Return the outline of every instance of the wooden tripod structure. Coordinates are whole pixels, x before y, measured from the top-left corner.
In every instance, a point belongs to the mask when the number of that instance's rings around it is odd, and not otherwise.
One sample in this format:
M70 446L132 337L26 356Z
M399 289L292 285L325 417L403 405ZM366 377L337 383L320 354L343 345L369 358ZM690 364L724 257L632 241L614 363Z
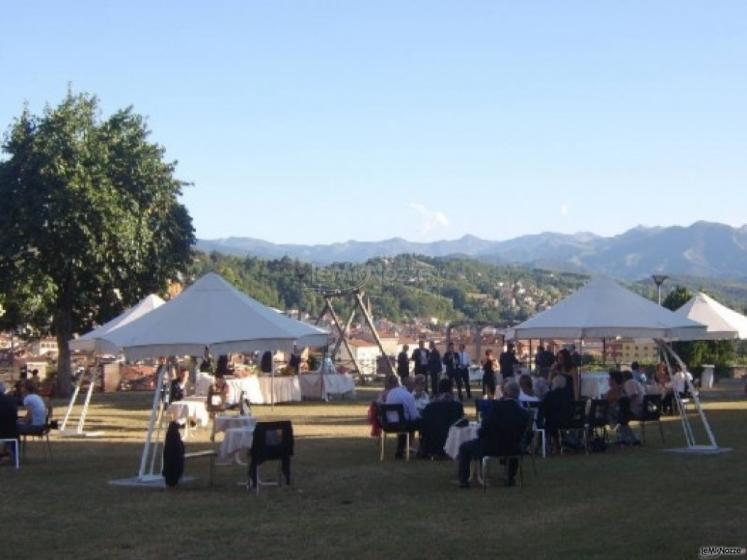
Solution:
M333 361L337 356L343 344L353 363L356 373L361 374L360 366L350 346L349 339L349 332L356 315L360 312L373 337L388 365L387 375L395 372L391 359L387 355L375 326L369 309L364 302L365 293L363 289L365 281L352 288L344 289L335 289L315 288L322 296L325 302L325 306L316 321L317 326L328 313L338 333L338 338L330 355ZM333 299L352 298L353 302L353 308L343 326L333 306Z

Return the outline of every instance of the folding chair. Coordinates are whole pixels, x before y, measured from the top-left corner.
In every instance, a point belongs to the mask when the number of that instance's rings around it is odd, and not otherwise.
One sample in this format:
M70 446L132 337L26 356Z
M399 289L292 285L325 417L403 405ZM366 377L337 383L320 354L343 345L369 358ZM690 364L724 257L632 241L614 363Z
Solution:
M258 422L255 427L250 455L251 459L249 467L248 482L247 488L255 487L258 496L261 486L282 486L282 477L285 477L286 484L290 486L290 466L294 445L294 439L291 421L277 421L275 422ZM259 472L260 465L267 461L280 461L277 481L271 482L265 482L260 479Z
M380 462L384 461L385 441L387 434L396 434L399 438L400 434L405 436L405 458L409 462L410 452L410 435L411 427L405 418L404 407L402 404L379 404L378 408L379 422L381 426L380 439Z
M25 461L26 457L27 437L35 437L43 441L46 441L46 455L51 462L52 458L52 452L49 434L52 429L57 427L57 421L51 419L53 410L51 405L47 405L47 413L44 424L40 426L33 426L30 430L20 434L21 442L21 453Z
M605 399L593 399L590 404L585 427L587 435L587 445L588 443L588 434L595 438L597 431L601 431L603 440L606 443L608 439L607 427L609 422L609 401Z
M571 416L563 425L558 428L558 439L560 443L560 451L562 456L564 448L562 437L564 433L582 433L584 449L588 455L588 443L586 431L586 410L587 402L584 400L575 400L573 404Z
M661 419L662 407L662 399L660 395L645 395L643 399L643 408L642 415L639 419L640 423L642 440L645 444L645 428L646 422L657 422L659 429L662 442L664 444L664 437Z

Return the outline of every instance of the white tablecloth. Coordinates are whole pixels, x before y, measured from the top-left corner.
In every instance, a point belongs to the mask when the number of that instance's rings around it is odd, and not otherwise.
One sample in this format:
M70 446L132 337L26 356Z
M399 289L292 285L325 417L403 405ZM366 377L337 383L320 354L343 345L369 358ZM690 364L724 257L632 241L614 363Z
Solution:
M223 440L219 448L218 455L221 460L225 460L237 453L251 448L253 439L254 425L250 427L229 428L225 431Z
M354 398L355 392L355 385L352 377L348 374L331 374L309 373L298 376L303 399L320 399L327 400L330 395L348 395Z
M181 420L193 420L202 427L206 427L209 423L209 415L207 411L205 397L187 397L186 399L173 402L169 405L168 412L172 420L176 421Z
M456 460L458 457L460 447L462 443L478 438L479 423L471 422L467 427L460 427L452 426L449 430L446 442L444 446L444 450L448 456Z
M609 372L587 372L580 375L580 392L582 396L597 399L602 397L609 389Z
M212 384L214 380L213 376L207 373L203 372L197 372L196 376L195 389L195 395L203 396L207 396L210 385Z
M229 389L228 394L228 404L238 404L242 391L251 404L272 404L272 377L251 375L243 378L232 378L226 380ZM301 401L301 390L299 381L297 376L274 376L274 387L275 403ZM204 373L198 379L198 386L206 381L208 386L213 383L213 377Z
M234 428L253 428L256 424L256 419L251 416L229 415L217 415L214 419L214 432L216 433L225 431Z

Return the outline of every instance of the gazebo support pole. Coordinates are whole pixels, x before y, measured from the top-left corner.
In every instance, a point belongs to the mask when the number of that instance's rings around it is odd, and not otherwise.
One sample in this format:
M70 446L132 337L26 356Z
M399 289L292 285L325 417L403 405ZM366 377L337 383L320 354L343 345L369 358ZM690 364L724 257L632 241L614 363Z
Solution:
M157 418L161 407L161 394L165 373L168 368L168 364L164 363L159 368L154 394L146 439L142 453L141 458L138 478L142 480L145 478L145 473L151 449L151 444L156 423Z
M707 418L700 402L699 395L689 378L685 377L686 386L692 396L693 401L703 424L710 443L713 448L718 448L714 433ZM669 343L663 345L665 350L677 361L684 373L686 369L685 365ZM678 405L682 417L686 419L686 414L677 391L673 391L676 396ZM694 437L692 433L692 429L690 426L690 435L695 445ZM670 378L672 377L670 367Z

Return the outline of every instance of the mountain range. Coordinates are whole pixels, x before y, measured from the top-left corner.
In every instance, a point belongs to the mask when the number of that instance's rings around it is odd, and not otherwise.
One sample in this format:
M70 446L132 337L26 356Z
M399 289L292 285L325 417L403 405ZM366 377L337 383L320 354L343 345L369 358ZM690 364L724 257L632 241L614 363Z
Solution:
M374 242L351 241L321 245L277 244L254 238L233 237L210 240L197 240L197 249L207 252L216 251L224 254L272 259L287 257L321 265L337 262L363 262L376 257L390 257L402 254L419 254L434 257L467 256L494 264L515 264L561 271L603 273L616 277L635 280L657 273L716 278L747 279L747 225L737 228L718 223L700 221L688 226L650 227L639 226L618 235L605 237L586 232L565 234L547 232L500 241L491 241L468 235L458 239L421 243L395 238Z

